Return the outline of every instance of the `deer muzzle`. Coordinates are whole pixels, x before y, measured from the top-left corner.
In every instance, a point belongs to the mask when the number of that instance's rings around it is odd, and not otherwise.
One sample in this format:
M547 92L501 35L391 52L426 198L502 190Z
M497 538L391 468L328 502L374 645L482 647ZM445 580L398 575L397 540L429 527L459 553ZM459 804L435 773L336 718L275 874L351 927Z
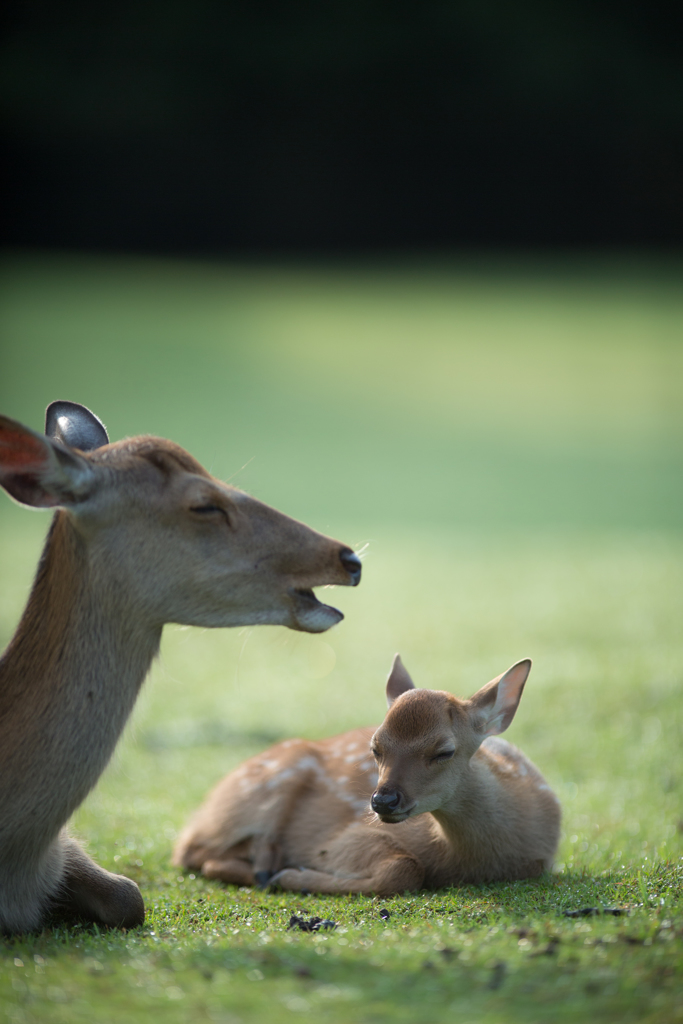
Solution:
M405 796L400 790L381 787L372 794L371 801L372 809L384 823L397 823L407 819L415 803L409 805Z
M343 548L340 552L339 556L343 567L348 574L349 578L349 585L356 586L360 583L362 566L360 559L351 549Z
M318 600L311 587L297 587L290 590L292 605L293 621L289 624L291 628L313 633L325 631L343 619L343 614L337 609ZM334 568L335 575L330 582L355 587L360 583L362 564L357 555L349 548L341 547L338 552L339 561ZM339 566L341 566L343 577L339 577Z

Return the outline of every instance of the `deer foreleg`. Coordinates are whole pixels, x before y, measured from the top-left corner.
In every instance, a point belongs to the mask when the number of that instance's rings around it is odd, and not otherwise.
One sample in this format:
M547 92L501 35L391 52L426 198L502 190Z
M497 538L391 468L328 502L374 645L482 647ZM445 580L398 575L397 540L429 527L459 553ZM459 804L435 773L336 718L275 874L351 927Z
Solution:
M62 835L59 840L64 850L64 869L59 888L50 907L51 916L58 918L75 918L94 922L110 927L129 928L143 925L145 914L144 903L138 886L130 879L107 871L97 865L71 836Z
M331 874L311 869L284 869L272 878L270 884L291 891L307 890L324 894L373 894L387 896L421 888L424 878L424 868L416 859L408 855L399 854L379 861L369 877L355 878Z
M271 834L267 834L255 841L253 856L253 883L260 888L266 888L274 874L279 871L282 866L282 846L276 837Z
M265 889L271 877L282 867L283 835L296 803L314 778L310 769L297 773L279 786L272 806L255 813L248 798L234 800L227 815L221 805L224 800L223 791L231 782L231 776L227 777L202 808L196 821L187 828L176 845L172 862L176 866L192 870L199 869L205 877L239 885L256 885Z
M205 861L201 869L202 873L206 878L219 880L231 884L243 886L251 886L255 884L255 874L253 864L247 860L235 857L229 857L222 859L210 859Z

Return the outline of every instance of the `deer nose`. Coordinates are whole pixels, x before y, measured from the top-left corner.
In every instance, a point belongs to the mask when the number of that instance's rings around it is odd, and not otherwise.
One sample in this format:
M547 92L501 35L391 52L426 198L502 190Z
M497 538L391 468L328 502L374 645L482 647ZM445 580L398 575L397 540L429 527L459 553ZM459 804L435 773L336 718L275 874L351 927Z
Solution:
M377 791L372 794L371 801L371 806L374 811L379 814L386 814L395 811L399 806L401 799L400 794L396 791L381 792Z
M340 551L339 557L344 568L350 577L350 582L351 586L356 586L360 582L362 565L358 556L350 549L345 548Z

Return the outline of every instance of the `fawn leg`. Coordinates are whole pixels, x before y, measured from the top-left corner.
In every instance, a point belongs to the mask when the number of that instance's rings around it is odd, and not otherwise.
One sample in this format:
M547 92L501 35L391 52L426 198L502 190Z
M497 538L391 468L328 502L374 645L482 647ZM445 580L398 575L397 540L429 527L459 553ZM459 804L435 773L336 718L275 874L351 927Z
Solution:
M254 884L263 889L267 888L272 877L282 867L282 846L271 832L270 833L259 838L255 843L253 858L253 872Z
M275 816L267 832L259 837L255 842L253 855L255 883L261 888L267 888L274 875L281 870L284 857L283 846L285 832L292 817L295 805L302 799L306 791L314 782L314 776L310 769L300 772L287 784L280 789L280 798Z
M187 858L182 867L199 869L206 878L219 880L236 885L255 885L265 889L271 876L281 866L281 851L279 845L267 835L256 840L254 855L242 857L230 851L225 851L222 855L206 857L206 852ZM233 851L240 848L244 849L245 844L241 843L237 848L233 847Z
M64 869L61 881L50 908L51 916L59 918L74 918L95 922L109 927L132 928L143 924L145 915L144 904L139 888L133 881L123 876L111 873L100 867L91 859L75 840L63 834L58 841L64 850Z
M254 813L250 798L238 799L227 813L219 808L210 813L208 802L202 810L203 818L199 825L191 824L176 844L172 864L186 869L201 870L205 877L241 885L266 886L270 878L282 865L282 835L291 816L293 807L313 778L311 770L307 769L296 773L278 788L275 806L264 818L263 813Z
M235 857L221 859L210 859L205 861L201 868L202 873L206 878L220 880L224 882L236 885L253 886L255 881L253 865L250 861Z
M346 878L311 869L296 869L288 868L281 871L270 880L271 885L294 891L304 889L325 894L373 893L382 896L420 889L424 879L424 869L416 859L407 854L398 854L379 861L369 877L361 878Z
M260 835L254 836L250 860L251 880L240 884L251 884L263 889L268 888L271 877L282 868L283 854L282 837L292 814L294 806L311 782L312 774L309 770L299 774L288 784L280 788L278 806L267 831ZM220 874L208 874L205 864L202 870L207 877L219 877L226 881L230 881L222 868ZM235 870L231 859L230 864L229 872ZM212 861L212 865L218 862Z
M212 858L205 861L201 868L202 874L209 879L218 879L225 882L238 885L255 885L261 888L266 888L272 875L281 867L282 853L279 843L269 834L255 839L254 850L250 858L225 855L221 858Z

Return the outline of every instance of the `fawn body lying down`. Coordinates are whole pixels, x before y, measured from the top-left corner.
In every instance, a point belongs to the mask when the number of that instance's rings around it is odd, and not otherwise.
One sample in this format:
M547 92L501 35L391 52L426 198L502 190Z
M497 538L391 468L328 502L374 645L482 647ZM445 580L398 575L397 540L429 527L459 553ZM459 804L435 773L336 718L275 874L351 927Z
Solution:
M521 661L464 702L444 691L416 689L397 655L387 683L389 710L380 729L362 728L320 741L287 740L246 761L217 785L178 840L173 863L234 884L277 885L285 889L335 893L373 893L384 895L427 887L535 877L551 867L559 836L560 810L557 800L538 770L520 750L496 736L508 727L516 711L532 662Z

